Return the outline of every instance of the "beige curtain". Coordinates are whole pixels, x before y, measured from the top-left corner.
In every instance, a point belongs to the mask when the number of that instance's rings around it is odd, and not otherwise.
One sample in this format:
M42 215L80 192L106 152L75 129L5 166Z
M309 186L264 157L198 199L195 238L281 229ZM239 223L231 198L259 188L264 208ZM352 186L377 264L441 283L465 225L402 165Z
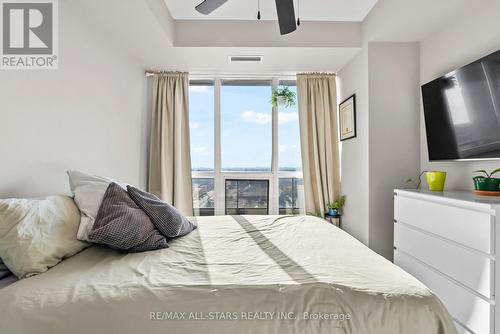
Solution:
M190 148L188 102L188 92L189 86L188 73L160 73L154 76L153 89L151 136L150 142L149 191L158 196L165 201L173 205L185 215L193 215L192 198L191 169Z
M323 214L326 210L326 206L329 202L333 202L340 193L340 177L338 143L337 100L336 95L336 77L332 74L308 73L297 74L297 83L302 160L304 181L305 199L305 208L307 212Z

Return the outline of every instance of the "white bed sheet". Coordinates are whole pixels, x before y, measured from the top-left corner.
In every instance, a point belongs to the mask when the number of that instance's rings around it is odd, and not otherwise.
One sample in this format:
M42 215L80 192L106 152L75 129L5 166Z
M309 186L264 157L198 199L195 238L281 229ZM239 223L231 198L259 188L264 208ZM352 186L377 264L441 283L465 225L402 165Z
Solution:
M198 229L184 237L171 241L169 249L135 254L121 254L102 247L92 247L64 261L44 274L22 280L0 290L0 333L24 334L153 333L334 333L432 334L455 333L455 329L447 312L437 297L412 276L373 252L346 233L320 219L312 217L242 216L198 217ZM307 319L305 312L316 319Z

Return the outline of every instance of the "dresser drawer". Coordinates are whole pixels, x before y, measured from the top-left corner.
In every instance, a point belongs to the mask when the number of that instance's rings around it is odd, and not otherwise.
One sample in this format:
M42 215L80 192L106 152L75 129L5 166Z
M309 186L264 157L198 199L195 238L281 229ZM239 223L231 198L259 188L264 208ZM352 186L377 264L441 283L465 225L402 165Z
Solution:
M405 223L479 250L488 254L494 254L492 242L492 219L491 215L485 212L476 211L444 204L397 195L395 198L394 213L396 221Z
M447 308L452 317L459 321L476 334L489 334L493 326L493 316L494 306L485 300L464 289L426 266L407 255L395 249L394 255L395 263L421 281L435 293Z
M395 223L394 230L394 239L395 247L416 258L486 297L492 299L494 294L492 275L494 271L494 261L487 256L450 242L445 241L439 238L421 231L416 230L411 227L402 223Z

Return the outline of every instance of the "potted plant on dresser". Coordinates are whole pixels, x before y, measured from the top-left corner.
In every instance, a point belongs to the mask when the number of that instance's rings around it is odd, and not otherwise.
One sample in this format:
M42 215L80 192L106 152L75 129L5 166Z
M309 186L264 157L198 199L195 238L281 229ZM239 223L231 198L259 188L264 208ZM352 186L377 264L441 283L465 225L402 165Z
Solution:
M494 196L500 196L500 178L494 178L493 175L500 172L500 168L498 168L489 173L485 170L477 170L473 172L483 174L478 176L473 177L474 185L475 189L474 191L477 195Z

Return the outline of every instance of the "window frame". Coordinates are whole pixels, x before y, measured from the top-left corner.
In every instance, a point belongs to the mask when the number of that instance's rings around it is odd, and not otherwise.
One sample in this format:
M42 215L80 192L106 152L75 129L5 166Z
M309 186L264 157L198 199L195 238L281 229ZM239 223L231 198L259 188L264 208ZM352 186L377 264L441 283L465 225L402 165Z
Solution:
M296 191L295 196L296 194L295 203L291 203L293 204L291 208L283 207L285 208L279 207L278 210L279 214L281 214L283 213L280 213L281 209L285 210L285 211L290 209L293 211L298 210L299 212L304 210L304 208L297 207L296 205L299 198L297 180L300 178L294 178L280 177L280 179L290 179L292 182L292 197L293 195L293 187L295 184L295 189ZM303 187L303 181L302 183L302 189Z
M226 195L227 189L227 182L238 181L236 182L243 181L252 181L267 182L267 207L265 208L267 216L268 214L269 216L270 198L270 182L267 178L262 178L257 180L251 179L238 178L234 179L230 179L226 178L225 185L225 193ZM237 207L235 208L228 208L227 205L228 198L225 196L225 214L227 214L227 209L232 209L237 211L241 209L242 210L249 209L251 208L240 208L238 207L239 203L238 186L237 187L237 197L236 201ZM260 209L264 209L262 208L257 208Z
M215 215L215 200L214 203L214 207L202 208L198 207L194 207L194 196L193 198L193 214L196 216L211 216ZM194 181L194 179L201 180L213 180L214 183L215 181L213 177L209 177L205 178L197 177L198 178L193 178L193 181ZM213 214L202 214L202 212L206 212L210 210L211 211L213 211ZM193 182L192 183L192 187L193 189L194 182Z
M258 81L271 81L271 87L273 90L278 88L280 81L288 82L292 81L296 82L296 75L281 75L277 76L190 76L190 86L192 82L213 81L214 93L214 171L192 171L192 178L214 178L214 187L215 215L224 215L226 211L225 186L227 180L235 179L240 180L269 180L268 214L275 215L279 215L279 178L303 178L303 171L279 171L279 137L278 135L279 127L278 117L279 107L272 107L272 151L271 172L222 171L221 150L222 150L221 133L222 128L221 101L221 93L222 81L227 80ZM303 207L299 213L305 213Z

